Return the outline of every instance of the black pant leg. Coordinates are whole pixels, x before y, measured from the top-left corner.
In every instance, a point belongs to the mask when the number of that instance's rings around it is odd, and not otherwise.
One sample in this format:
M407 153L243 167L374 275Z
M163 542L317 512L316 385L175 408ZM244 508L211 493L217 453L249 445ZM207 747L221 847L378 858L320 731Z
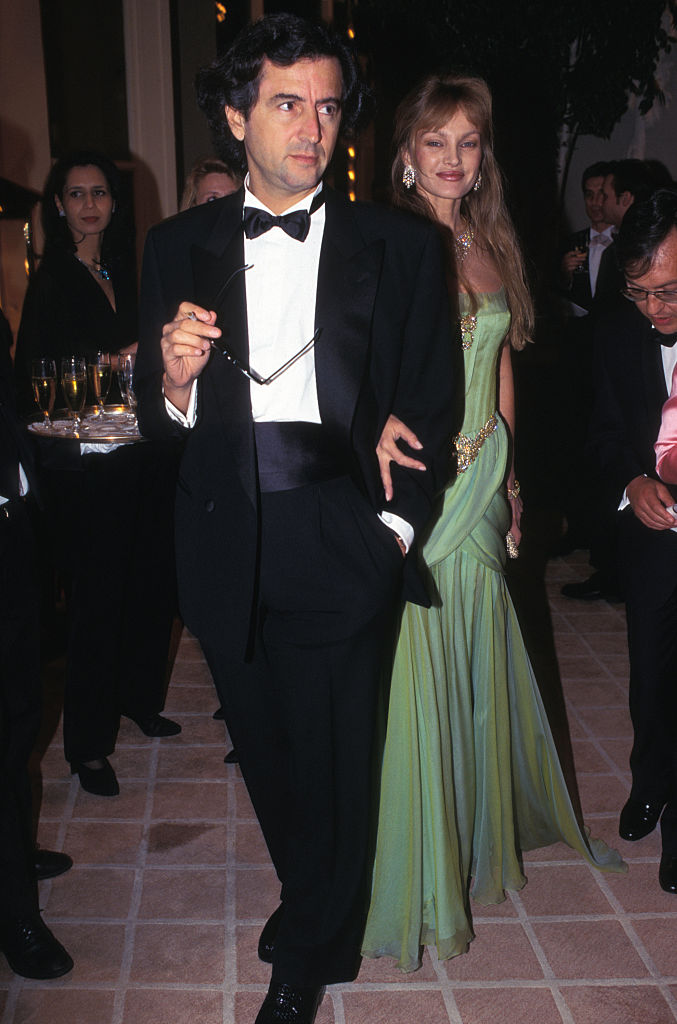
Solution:
M0 919L18 918L37 911L37 889L32 861L34 848L31 788L27 765L39 730L41 703L41 684L39 650L39 595L34 558L34 544L28 516L24 511L15 522L7 521L0 511L0 831L2 835L0 846Z
M372 802L371 770L377 696L404 563L394 538L348 480L262 496L262 537L260 622L255 659L251 666L228 665L209 641L203 643L209 661L218 665L215 675L245 778L281 881L285 909L277 939L273 979L296 985L326 984L353 979L357 971L366 900Z

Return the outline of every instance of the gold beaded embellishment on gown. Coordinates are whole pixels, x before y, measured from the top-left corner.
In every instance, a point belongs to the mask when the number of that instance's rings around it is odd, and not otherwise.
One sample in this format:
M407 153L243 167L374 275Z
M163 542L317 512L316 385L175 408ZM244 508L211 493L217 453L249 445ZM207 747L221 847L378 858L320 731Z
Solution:
M474 333L477 327L477 317L471 314L466 314L460 318L460 323L462 343L462 348L465 352L471 347L474 341Z
M497 429L497 417L493 414L478 432L473 435L459 433L453 441L453 445L457 455L457 475L461 474L469 468L478 456L483 445L488 437Z

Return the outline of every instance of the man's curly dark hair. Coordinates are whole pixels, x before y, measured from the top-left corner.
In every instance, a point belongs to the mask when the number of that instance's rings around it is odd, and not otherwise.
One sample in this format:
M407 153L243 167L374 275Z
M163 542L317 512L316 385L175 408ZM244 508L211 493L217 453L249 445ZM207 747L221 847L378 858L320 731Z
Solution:
M351 137L371 114L371 92L359 75L356 58L349 46L335 31L321 24L315 24L291 13L277 13L265 17L242 30L227 53L199 71L195 80L198 104L206 116L212 133L215 148L220 157L244 175L247 170L244 144L232 135L224 113L225 106L233 107L247 118L258 98L259 77L265 59L278 66L287 67L300 60L328 57L336 58L340 63L343 83L341 131L344 136Z

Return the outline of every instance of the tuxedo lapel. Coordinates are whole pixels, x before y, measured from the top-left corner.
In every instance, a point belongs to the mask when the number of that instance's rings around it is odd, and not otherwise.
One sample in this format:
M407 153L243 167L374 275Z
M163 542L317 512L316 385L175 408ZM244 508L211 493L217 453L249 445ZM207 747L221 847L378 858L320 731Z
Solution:
M244 261L244 237L242 229L242 205L241 201L233 200L224 204L209 236L202 245L192 245L191 255L196 303L217 313L216 323L223 335L215 343L217 348L224 347L247 366L249 360ZM210 396L209 407L217 410L243 485L252 502L256 502L255 467L249 380L218 351L212 351L208 365L202 374L201 387Z
M347 437L362 383L371 332L370 328L384 251L384 241L378 240L366 246L349 203L328 189L326 203L326 220L318 274L315 325L320 332L315 347L315 362L318 399L322 422L329 430Z
M660 423L662 407L668 396L663 365L660 338L657 332L650 327L648 321L645 321L639 343L641 347L640 356L644 394L646 404L648 420L647 425L648 441L653 444L657 436Z

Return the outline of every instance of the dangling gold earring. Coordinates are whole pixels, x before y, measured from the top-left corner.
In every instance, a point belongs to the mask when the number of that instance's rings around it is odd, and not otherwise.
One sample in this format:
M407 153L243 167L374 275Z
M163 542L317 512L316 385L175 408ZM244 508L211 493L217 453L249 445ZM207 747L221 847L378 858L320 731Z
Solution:
M473 191L477 192L478 191L480 190L482 182L482 177L481 170L473 186Z
M403 171L402 182L406 189L410 190L415 185L415 172L411 164L406 164Z

